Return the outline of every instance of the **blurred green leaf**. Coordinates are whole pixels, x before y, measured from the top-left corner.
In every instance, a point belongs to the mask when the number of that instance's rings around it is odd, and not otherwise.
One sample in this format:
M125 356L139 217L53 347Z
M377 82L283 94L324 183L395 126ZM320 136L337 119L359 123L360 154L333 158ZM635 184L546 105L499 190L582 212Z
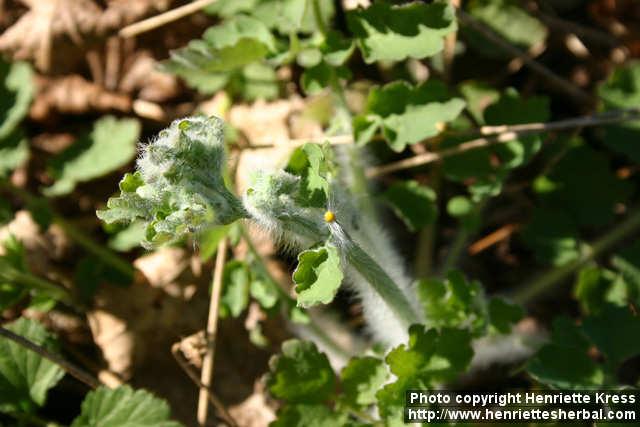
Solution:
M11 172L18 167L25 163L29 156L29 146L27 138L24 135L19 129L4 137L0 138L0 178L7 176Z
M599 86L598 95L603 101L603 109L607 110L631 108L637 108L640 103L640 61L635 60L628 63L616 69L606 81ZM636 163L640 162L640 147L636 144L629 142L640 139L640 120L635 120L605 127L604 143L615 151L626 155Z
M436 2L429 4L415 2L403 5L393 5L385 1L377 1L365 9L358 9L347 12L347 22L367 63L372 63L376 61L400 61L410 57L419 59L435 55L443 49L443 37L457 29L454 10L448 2Z
M293 279L296 285L297 300L300 307L307 307L319 304L328 304L333 300L339 288L343 278L343 274L340 265L340 256L336 247L332 245L327 245L322 247L301 252L298 256L298 264L293 274Z
M449 328L442 328L439 332L435 329L428 329L423 325L412 325L409 330L409 341L408 345L403 344L390 351L385 360L391 371L397 378L395 382L388 384L376 393L380 414L391 425L400 425L397 420L402 420L402 409L405 403L405 392L409 389L424 389L431 388L445 381L451 381L466 370L473 356L473 350L471 346L471 334L467 331Z
M640 340L635 339L640 335L640 317L632 313L628 307L620 307L612 305L607 305L598 313L585 319L583 325L584 334L589 338L607 358L607 363L614 368L627 359L640 354Z
M19 412L34 413L37 408L44 405L48 390L56 385L64 375L64 371L56 364L42 357L36 353L4 337L0 337L0 412ZM49 351L56 353L58 349L58 345L52 336L37 321L21 318L4 326L4 327L36 344L43 346Z
M471 0L467 6L467 12L486 25L508 42L526 51L535 46L541 45L545 41L548 32L546 27L537 19L521 7L520 3L516 0ZM488 42L484 36L469 28L465 27L463 32L466 36L465 38L474 49L486 56L503 58L505 54L494 48L492 42Z
M223 273L222 295L220 301L220 317L224 318L228 316L237 317L245 310L249 302L249 296L250 276L248 267L244 262L237 260L233 260L226 263Z
M319 352L315 345L311 342L293 339L283 342L282 347L282 354L272 357L269 364L271 370L267 377L267 387L274 396L292 403L318 403L326 401L335 391L335 375L325 354Z
M26 115L34 94L33 75L32 69L28 63L22 62L7 63L0 59L0 145L12 134L14 134L18 125Z
M56 180L53 186L46 188L43 193L48 196L58 196L70 193L77 183L88 181L105 175L116 170L130 162L136 156L136 146L140 133L140 123L134 119L117 119L111 116L107 116L95 122L91 135L82 138L50 162L50 172Z
M536 208L533 212L531 221L525 228L522 233L523 242L534 252L536 257L543 263L550 263L557 266L565 264L578 258L580 254L580 250L578 240L578 231L574 223L564 210L549 208Z
M278 302L280 294L277 288L278 285L268 280L252 280L250 287L250 291L251 297L255 299L264 309L272 309Z
M344 427L349 426L348 413L329 409L326 405L300 404L286 405L277 412L277 420L268 425L271 427Z
M320 16L325 25L331 21L335 12L334 5L332 0L259 0L251 14L270 28L274 29L283 35L289 35L292 33L303 33L308 34L320 30L317 25L314 15L314 2L317 1L319 8Z
M113 389L102 387L92 391L87 395L82 404L81 413L73 422L70 427L182 427L180 423L170 420L170 408L165 401L144 390L134 390L126 385Z
M352 358L349 362L343 369L341 373L343 396L341 401L347 405L356 408L366 407L376 402L376 393L384 384L388 378L387 368L382 360L369 356Z
M518 305L513 304L501 298L495 297L490 299L488 310L489 310L490 326L498 332L504 334L511 332L512 325L516 323L524 317L524 309Z
M608 158L601 153L584 145L571 148L546 177L548 189L538 195L547 206L552 206L569 214L573 221L580 226L602 226L611 223L614 218L614 206L618 203L624 203L630 195L631 189L630 183L617 178L611 168Z
M412 180L408 181L398 181L392 184L382 195L382 199L390 205L398 217L400 217L411 231L417 231L432 223L436 220L438 212L436 198L436 193L429 187L422 185L415 181Z
M475 335L484 331L487 324L488 313L482 287L478 281L467 281L463 274L457 271L450 271L447 276L446 280L430 279L423 279L418 282L417 287L418 297L423 307L427 326L437 328L448 327L468 329Z
M609 270L591 266L583 268L579 271L574 289L574 293L581 306L582 310L588 314L592 314L597 313L608 304L623 306L637 299L637 288L631 286L625 281L621 275Z

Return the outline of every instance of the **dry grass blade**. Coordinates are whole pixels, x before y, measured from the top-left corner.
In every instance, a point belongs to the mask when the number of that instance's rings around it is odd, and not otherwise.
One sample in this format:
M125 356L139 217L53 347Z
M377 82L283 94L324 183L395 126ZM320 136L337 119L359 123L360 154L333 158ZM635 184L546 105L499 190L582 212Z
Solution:
M120 37L128 38L149 31L177 20L194 13L209 5L214 3L217 0L197 0L190 3L168 11L164 13L130 25L121 29L119 33Z

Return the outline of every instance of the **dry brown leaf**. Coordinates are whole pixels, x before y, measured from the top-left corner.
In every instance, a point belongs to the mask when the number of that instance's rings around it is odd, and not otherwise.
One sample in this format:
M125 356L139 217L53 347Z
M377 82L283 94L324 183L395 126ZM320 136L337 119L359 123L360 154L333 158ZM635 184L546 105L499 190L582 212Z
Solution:
M130 96L120 93L107 91L102 86L89 82L79 75L71 75L66 77L56 78L50 78L40 77L36 79L38 93L30 109L30 116L33 120L41 121L49 117L52 113L79 114L95 111L104 112L131 112L132 102Z
M37 67L41 70L46 72L50 70L52 61L51 55L52 47L55 43L57 55L62 57L61 40L69 41L73 44L78 45L82 44L84 37L94 31L96 19L101 14L101 10L92 0L20 0L31 9L26 13L10 28L0 36L0 51L12 54L14 59L29 60L34 59Z
M261 381L257 381L254 386L254 392L242 402L236 405L229 407L229 413L236 421L239 427L263 427L267 426L276 419L274 409L269 406L265 397L264 385Z
M153 355L150 351L161 349L168 352L172 343L179 337L200 329L206 317L207 307L208 280L201 275L199 266L193 264L189 256L183 249L173 248L164 248L136 260L134 264L140 271L132 285L126 288L110 285L102 286L95 297L95 308L88 313L89 322L95 342L101 350L110 370L127 379L131 376L135 367Z

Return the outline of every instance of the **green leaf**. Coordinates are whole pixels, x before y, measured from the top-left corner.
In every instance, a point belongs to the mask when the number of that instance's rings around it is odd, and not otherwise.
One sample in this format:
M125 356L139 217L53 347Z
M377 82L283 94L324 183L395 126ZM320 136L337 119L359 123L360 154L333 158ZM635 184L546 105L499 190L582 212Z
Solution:
M222 226L212 226L200 232L198 236L198 241L200 248L200 258L204 261L210 260L212 256L216 254L219 242L230 233L231 225L224 225Z
M624 203L630 195L631 189L630 183L619 179L611 169L609 160L599 152L585 145L571 148L546 177L548 189L543 193L538 193L543 202L569 214L576 224L582 226L602 226L611 223L614 218L614 206L618 203Z
M293 274L293 280L296 285L297 301L299 306L303 307L307 307L319 304L327 304L331 302L335 296L343 279L343 275L340 264L340 257L337 248L332 245L326 245L316 249L312 249L301 252L298 256L298 265Z
M126 173L120 181L119 186L121 192L120 196L110 198L107 203L107 209L96 211L97 217L108 224L120 222L129 222L138 217L142 217L141 212L145 212L151 209L151 203L147 201L138 195L136 190L145 184L139 172L132 173Z
M351 73L348 68L340 66L336 67L322 61L321 63L305 70L301 77L301 85L306 94L312 95L320 92L328 87L337 79L348 79L351 77Z
M528 163L541 147L543 135L528 135L503 144L495 144L488 147L475 149L445 158L443 165L445 174L451 180L467 183L473 200L477 201L499 194L510 170ZM489 125L510 125L535 122L545 122L550 118L549 103L548 98L536 96L528 98L522 98L514 89L508 89L501 95L497 101L484 108L482 123ZM444 139L441 144L442 149L452 148L469 140L462 137L450 137Z
M220 315L223 319L228 316L237 317L245 310L248 305L249 299L249 289L250 283L249 270L247 266L244 262L237 260L231 260L225 265L223 273L223 282L222 295L220 301Z
M280 90L276 72L272 67L262 63L255 62L245 66L240 74L239 78L232 80L232 90L237 86L241 88L237 91L242 94L242 98L248 101L260 99L270 100L278 97Z
M640 103L640 61L636 60L617 68L606 81L598 89L599 96L603 101L603 110L609 110L631 108L636 108ZM640 139L640 120L635 120L605 127L604 143L613 150L626 155L636 163L640 162L640 149L638 145L630 142Z
M602 385L604 380L604 374L601 368L582 350L574 348L562 346L557 344L550 344L543 347L529 363L527 367L529 373L533 378L542 383L553 388L562 389L573 389L578 390L592 388Z
M28 140L20 130L17 130L3 138L0 138L0 178L4 177L18 167L25 163L29 156L29 149Z
M282 354L272 357L269 363L270 367L270 373L267 377L267 385L269 390L276 398L285 400L292 403L318 403L326 401L335 391L335 376L328 359L324 353L320 353L315 345L311 342L293 339L283 342L282 347Z
M145 238L145 227L143 223L139 221L135 221L119 231L110 238L107 244L112 249L121 252L127 252L139 246L140 242Z
M283 35L288 35L292 33L304 33L309 34L319 30L314 15L314 2L318 2L321 19L327 25L333 17L335 10L332 0L261 0L256 6L252 14L258 19L270 28L274 29Z
M461 98L452 98L448 95L446 86L441 82L434 80L430 80L425 83L415 87L403 81L398 81L372 89L368 97L364 113L354 119L354 130L356 141L360 144L367 143L377 131L381 130L383 135L388 141L391 148L395 151L400 152L408 145L417 143L425 139L436 135L440 132L439 126L455 119L463 110L465 103Z
M140 123L134 119L117 119L111 115L96 121L90 135L82 138L58 156L53 159L50 164L50 173L55 177L56 181L54 185L45 189L44 193L49 196L57 196L70 193L77 183L88 181L105 175L116 170L130 162L136 156L136 145L140 132Z
M193 40L185 47L171 52L170 59L163 63L163 69L184 78L189 84L202 90L206 93L210 93L223 86L230 77L224 73L239 69L249 64L263 59L271 52L276 52L276 41L266 25L259 20L249 16L238 15L208 29L204 34L203 39Z
M426 323L429 327L452 327L468 329L475 335L483 332L487 323L487 307L481 284L476 281L469 282L460 272L452 271L447 274L447 279L443 281L435 279L423 279L418 282L417 287L418 297L423 307Z
M383 193L382 197L392 208L398 217L402 219L410 230L415 232L434 222L437 216L437 210L436 193L429 187L422 185L415 181L411 180L409 181L398 181L394 183Z
M298 404L294 405L286 405L278 411L276 420L269 424L269 427L345 427L349 425L348 420L348 414L344 412L336 411L330 409L324 405Z
M614 367L622 362L634 356L640 354L640 342L637 338L640 334L640 317L631 313L627 307L621 307L608 305L597 314L585 319L583 325L584 332L589 338L607 358L607 363Z
M73 422L70 427L181 427L180 423L170 420L170 408L165 401L144 390L134 390L127 385L112 389L102 387L90 392L83 401L81 408L81 413Z
M250 289L251 297L255 299L264 309L272 309L278 302L280 295L277 288L278 285L267 279L268 280L255 280L251 282Z
M576 298L580 303L582 309L585 313L592 314L600 312L602 308L609 304L623 306L637 299L637 287L628 284L626 280L619 274L617 274L612 271L595 267L585 267L579 271L574 289L574 293Z
M400 61L410 57L419 59L435 55L443 49L443 37L457 29L453 7L447 2L437 2L429 4L418 2L394 6L384 1L379 1L364 9L358 9L347 12L347 22L367 63L372 63L376 61Z
M341 373L343 395L342 400L345 404L355 408L359 408L368 406L376 402L376 393L384 384L388 378L387 368L382 360L368 356L359 358L352 358L347 365L343 369Z
M289 172L302 178L300 188L301 203L307 206L322 208L326 207L329 189L329 177L333 172L333 167L331 163L331 152L329 146L323 146L308 143L295 150L291 157L286 169Z
M510 333L512 325L516 323L524 317L524 311L521 306L510 303L501 298L495 297L489 301L489 308L490 326L498 332L504 334Z
M500 92L492 87L482 82L470 81L459 84L459 91L464 97L467 103L467 108L477 123L482 125L485 124L484 117L484 110L490 105L495 103L500 98Z
M64 375L64 371L58 366L30 350L5 338L0 337L0 412L22 412L33 413L39 407L44 405L48 390L56 385ZM4 326L18 335L22 336L54 353L58 351L58 344L37 321L21 318Z
M587 389L602 385L604 380L604 373L601 367L592 359L588 355L589 342L580 328L572 321L564 316L554 319L552 342L542 347L534 357L528 362L527 369L530 375L538 381L553 388L564 389Z
M546 207L548 208L536 208L533 212L531 221L525 228L522 233L523 242L534 252L537 259L544 263L550 263L557 266L565 264L578 258L580 254L578 239L578 231L574 223L565 211Z
M5 138L15 133L17 127L27 113L34 93L33 77L33 73L28 63L22 62L7 63L0 59L0 145ZM2 154L0 150L0 159Z
M468 13L489 27L503 39L526 51L535 46L544 43L547 35L547 29L541 22L525 10L521 8L517 0L472 0L467 7ZM464 27L465 38L472 48L489 57L503 57L502 52L497 50L484 36L471 29Z
M451 381L466 370L473 356L473 350L471 346L471 334L467 331L449 328L444 328L439 332L435 329L428 329L423 325L412 325L409 330L409 341L408 345L403 344L395 348L387 355L386 360L391 372L399 378L395 382L387 385L376 393L381 416L389 422L395 420L393 425L397 425L398 417L402 417L402 408L404 404L406 390L431 388L445 381Z

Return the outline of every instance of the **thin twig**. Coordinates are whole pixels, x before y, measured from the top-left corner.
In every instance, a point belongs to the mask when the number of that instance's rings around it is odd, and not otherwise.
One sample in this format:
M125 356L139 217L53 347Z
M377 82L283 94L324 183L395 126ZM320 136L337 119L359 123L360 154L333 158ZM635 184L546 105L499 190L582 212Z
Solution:
M206 390L207 392L208 399L217 411L222 419L229 424L230 427L237 427L238 425L234 418L227 410L222 402L209 387L206 387L198 378L196 373L192 370L187 362L180 356L180 342L174 343L171 349L171 353L181 368L194 383L198 386L200 390Z
M552 269L540 275L535 277L529 282L518 288L509 295L514 302L525 304L539 297L546 292L553 288L589 261L601 255L616 246L623 240L628 239L632 236L637 233L640 228L640 208L636 208L630 212L626 219L607 232L600 238L590 245L585 245L579 257L575 260L561 266Z
M468 248L468 253L471 255L475 255L500 242L508 238L515 232L520 229L520 225L515 223L511 223L503 226L483 237L472 244Z
M50 352L46 349L22 336L15 333L1 326L0 327L0 336L8 339L23 347L36 353L42 357L58 365L70 375L94 389L102 385L100 381L87 372L61 357Z
M484 37L509 54L519 58L533 71L541 75L546 78L551 82L560 90L579 100L581 103L594 104L594 98L582 90L570 81L558 75L548 68L532 58L525 52L509 43L480 21L458 8L457 15L462 23L481 33Z
M489 137L482 137L465 142L453 147L435 152L428 152L384 165L370 168L367 172L367 177L375 177L400 170L416 167L438 161L451 156L463 153L470 150L508 142L512 141L523 135L539 133L556 130L562 130L575 128L596 126L640 119L640 108L612 111L604 113L546 123L534 123L515 125L506 125L485 127L481 129L481 133L488 134L498 133Z
M204 387L200 389L197 413L197 421L200 426L205 426L207 420L209 396L209 390L212 384L213 370L215 351L215 343L217 332L218 314L224 266L226 261L227 244L227 239L225 236L218 245L213 276L207 325L206 332L207 350L204 357L200 380Z
M207 6L218 0L196 0L192 2L147 19L130 25L123 28L119 31L119 36L126 38L131 37L149 31L197 12Z

